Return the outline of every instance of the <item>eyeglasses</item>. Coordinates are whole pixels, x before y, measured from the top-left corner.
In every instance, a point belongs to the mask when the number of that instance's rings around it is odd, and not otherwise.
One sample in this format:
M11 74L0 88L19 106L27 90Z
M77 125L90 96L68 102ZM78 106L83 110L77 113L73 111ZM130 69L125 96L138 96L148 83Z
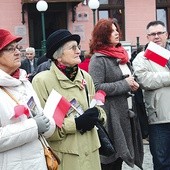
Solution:
M154 37L157 36L155 35L160 36L165 33L165 31L163 32L151 33L147 35L150 36Z
M12 53L16 51L16 49L20 51L21 47L20 49L18 45L17 46L13 47L15 46L10 46L6 48L3 49L3 51L6 51Z
M74 45L70 47L69 50L73 49L71 50L76 51L78 47L79 51L81 48L81 46L79 45Z

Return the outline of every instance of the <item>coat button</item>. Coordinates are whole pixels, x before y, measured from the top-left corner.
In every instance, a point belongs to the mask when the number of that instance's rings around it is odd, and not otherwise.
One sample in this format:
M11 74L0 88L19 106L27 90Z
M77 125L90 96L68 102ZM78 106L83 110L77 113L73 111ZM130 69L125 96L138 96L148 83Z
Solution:
M88 154L89 153L85 152L85 156L88 156Z

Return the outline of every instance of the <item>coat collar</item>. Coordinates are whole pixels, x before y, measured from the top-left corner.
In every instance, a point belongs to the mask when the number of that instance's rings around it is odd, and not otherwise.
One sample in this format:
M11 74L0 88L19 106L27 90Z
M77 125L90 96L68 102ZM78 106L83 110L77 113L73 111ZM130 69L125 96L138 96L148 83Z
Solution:
M58 80L59 81L62 88L68 89L75 86L79 87L79 89L82 89L82 86L84 78L83 77L80 71L80 68L78 68L78 71L76 76L74 80L75 81L72 81L65 76L56 66L52 61L51 69L55 74Z
M25 70L20 69L20 75L19 79L17 79L11 76L2 70L0 68L0 86L17 86L21 84L23 82L28 81L27 77L25 76L27 75L25 71Z

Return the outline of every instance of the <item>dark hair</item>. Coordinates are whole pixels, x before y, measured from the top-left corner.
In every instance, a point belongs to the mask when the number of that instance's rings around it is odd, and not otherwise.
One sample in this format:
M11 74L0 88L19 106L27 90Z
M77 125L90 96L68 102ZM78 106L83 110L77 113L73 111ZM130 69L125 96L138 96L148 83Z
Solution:
M92 39L90 41L90 53L93 54L93 51L96 50L100 49L100 47L105 46L111 46L112 44L110 40L110 36L111 36L113 30L112 29L112 24L114 24L116 26L117 30L121 36L120 28L118 24L115 20L111 19L100 19L97 24L96 24L92 33Z
M148 28L152 26L163 25L161 26L165 27L165 24L161 21L153 21L149 22L146 28L146 29L150 29Z

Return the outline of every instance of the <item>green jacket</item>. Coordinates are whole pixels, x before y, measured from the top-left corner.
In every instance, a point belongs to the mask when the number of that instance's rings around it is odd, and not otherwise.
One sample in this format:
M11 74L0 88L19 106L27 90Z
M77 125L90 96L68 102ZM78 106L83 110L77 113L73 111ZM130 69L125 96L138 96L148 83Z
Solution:
M74 112L64 119L63 125L61 129L56 127L56 129L52 136L48 140L53 149L56 151L61 160L61 164L58 170L68 170L72 169L77 170L100 170L100 160L98 150L100 146L100 143L98 138L97 129L95 128L83 134L80 133L76 128L74 116L75 116L76 112ZM95 88L91 76L86 72L82 70L83 73L82 76L80 69L79 69L74 81L69 80L55 65L53 62L50 70L44 71L40 73L35 76L32 83L35 90L40 100L42 107L44 107L47 99L53 88L57 91L68 100L71 101L74 97L82 107L84 111L88 109L88 106L86 92L82 85L83 79L84 74L84 76L87 86L90 102L95 93ZM105 111L101 108L99 108L100 112L100 118L106 119Z

